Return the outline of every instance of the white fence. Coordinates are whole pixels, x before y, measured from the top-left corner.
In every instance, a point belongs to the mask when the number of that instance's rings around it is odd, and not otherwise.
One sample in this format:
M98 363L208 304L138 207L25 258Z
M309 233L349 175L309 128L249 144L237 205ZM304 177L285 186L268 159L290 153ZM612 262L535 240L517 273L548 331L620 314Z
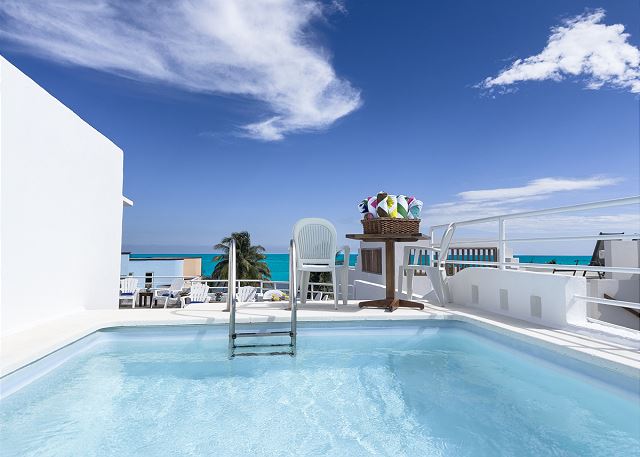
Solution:
M464 244L479 245L492 242L498 242L498 261L482 261L476 260L468 261L449 258L439 260L435 255L431 259L432 267L445 264L468 265L490 267L502 269L525 269L530 268L552 270L558 270L563 269L589 272L612 273L640 274L640 267L629 267L553 264L528 263L524 264L516 264L506 261L505 256L507 243L563 241L594 240L636 240L640 239L640 234L620 235L597 235L512 238L507 238L507 221L574 212L627 206L640 204L640 196L634 196L625 198L533 211L509 214L456 222L451 224L443 224L430 227L430 232L432 247L438 248L441 244L433 243L436 239L436 232L452 227L455 236L455 229L493 222L497 222L497 237L493 239L466 239L452 242L457 245ZM585 300L592 303L635 309L640 309L639 303L588 296L577 295L573 298Z
M122 279L129 277L135 278L139 280L140 287L144 287L151 290L158 289L167 288L174 279L185 279L185 287L190 287L191 283L203 283L209 285L209 294L213 295L217 293L226 294L228 291L228 279L203 279L199 277L169 276L121 276ZM263 294L269 290L277 289L289 293L290 284L289 281L266 280L250 279L240 279L236 281L236 292L239 287L246 286L251 286L256 287L258 294ZM307 292L312 300L318 294L322 294L323 298L327 296L333 296L333 287L331 283L310 282L308 291ZM349 285L349 296L353 297L353 285Z

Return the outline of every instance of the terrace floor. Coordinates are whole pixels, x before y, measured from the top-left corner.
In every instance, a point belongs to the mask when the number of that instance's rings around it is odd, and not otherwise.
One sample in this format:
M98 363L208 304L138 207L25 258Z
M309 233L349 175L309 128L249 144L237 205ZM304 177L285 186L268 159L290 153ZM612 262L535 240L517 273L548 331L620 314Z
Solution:
M595 328L585 334L584 329L554 329L466 307L452 306L445 308L423 301L426 309L399 309L391 313L378 309L360 309L357 301L351 300L347 306L339 305L338 310L334 309L333 302L309 302L298 310L298 321L404 320L423 319L452 319L465 321L544 346L561 353L640 378L640 343L629 339L613 340L605 337ZM185 308L143 308L85 311L46 322L24 331L4 336L0 342L0 377L5 375L101 328L118 326L204 324L227 324L229 319L229 313L223 311L225 303L192 304ZM288 321L290 317L286 302L255 302L239 305L237 313L237 323L263 323Z

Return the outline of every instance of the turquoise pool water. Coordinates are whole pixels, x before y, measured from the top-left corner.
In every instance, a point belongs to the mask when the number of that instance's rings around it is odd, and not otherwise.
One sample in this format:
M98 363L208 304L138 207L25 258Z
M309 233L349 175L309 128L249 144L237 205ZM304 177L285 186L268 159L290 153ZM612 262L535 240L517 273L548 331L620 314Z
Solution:
M568 359L467 324L443 322L417 325L412 323L301 327L298 356L226 359L226 327L207 326L119 329L100 332L94 343L56 369L0 402L0 448L3 456L367 456L636 456L640 445L640 409L636 380L621 378L577 361L570 362L571 369L561 367Z

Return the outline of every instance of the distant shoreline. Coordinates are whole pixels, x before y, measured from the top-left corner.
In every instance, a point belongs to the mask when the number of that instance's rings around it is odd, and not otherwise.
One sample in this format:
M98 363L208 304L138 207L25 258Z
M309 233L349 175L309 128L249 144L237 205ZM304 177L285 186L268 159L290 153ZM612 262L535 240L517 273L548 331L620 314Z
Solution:
M577 262L582 265L588 265L591 259L591 255L537 255L519 254L513 256L519 259L520 263L548 263L554 260L559 264L564 264L573 265ZM287 253L266 253L266 260L271 272L271 279L274 281L288 281L289 277L289 257ZM131 253L131 258L167 257L184 258L202 258L202 276L210 276L217 262L212 259L221 253L193 254L143 254ZM353 252L350 256L350 265L355 266L357 258L357 254Z

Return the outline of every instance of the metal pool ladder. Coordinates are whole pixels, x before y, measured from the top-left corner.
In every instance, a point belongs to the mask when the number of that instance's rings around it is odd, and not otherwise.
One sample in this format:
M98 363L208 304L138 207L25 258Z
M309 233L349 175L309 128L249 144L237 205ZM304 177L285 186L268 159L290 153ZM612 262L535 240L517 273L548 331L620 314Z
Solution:
M290 330L257 332L236 332L236 325L237 296L236 283L236 243L233 238L230 245L228 269L229 273L228 290L229 309L230 313L229 320L229 338L228 349L229 359L238 356L266 356L285 355L296 356L297 319L297 302L296 253L295 242L291 239L289 252L290 260L289 303L291 312ZM289 337L289 343L266 344L237 344L238 339L257 337ZM259 352L246 352L250 349L271 348L271 351Z

